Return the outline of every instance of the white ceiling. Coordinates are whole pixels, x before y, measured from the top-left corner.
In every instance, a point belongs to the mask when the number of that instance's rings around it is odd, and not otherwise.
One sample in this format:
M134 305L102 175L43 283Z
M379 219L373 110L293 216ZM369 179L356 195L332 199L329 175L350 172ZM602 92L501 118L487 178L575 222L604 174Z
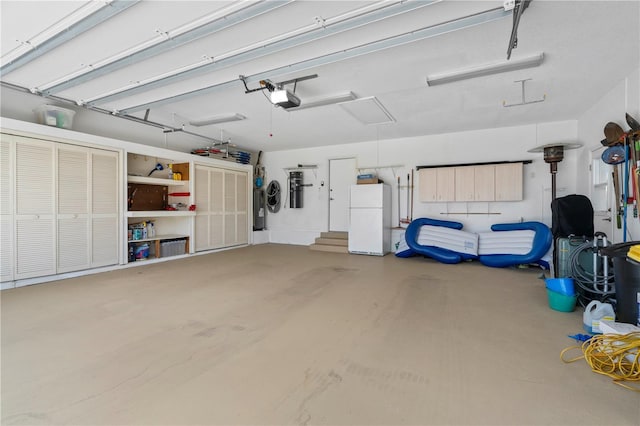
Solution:
M505 60L512 23L511 13L494 11L503 17L470 27L461 26L459 19L503 6L503 1L290 1L272 2L192 1L141 1L14 70L2 73L1 81L44 93L57 83L101 66L119 55L143 45L174 38L186 25L197 27L201 19L210 15L227 24L239 15L273 5L274 9L149 58L130 60L125 66L102 75L90 74L86 82L54 92L54 96L141 118L145 116L143 104L151 103L147 120L218 139L229 139L245 149L269 151L404 137L572 119L576 119L611 88L640 65L640 1L532 1L522 15L518 32L518 47L512 51L512 60L544 51L545 59L540 67L429 87L425 76ZM120 2L38 1L0 1L2 67L10 63L31 45L38 51L49 36L68 29L70 20L93 9L110 8ZM247 94L239 75L249 76L249 89L258 88L260 78L278 82L317 73L319 77L297 83L296 92L303 104L319 97L351 91L359 98L375 96L397 121L388 124L364 125L336 104L294 111L272 106L261 91ZM346 56L358 48L448 22L458 30L346 59L335 59L342 51ZM384 6L385 12L416 4L415 9L329 36L336 18L345 14L359 15ZM265 55L270 39L306 27L322 38ZM202 73L149 87L143 84L185 68L210 63L214 63ZM243 121L196 127L187 122L235 112L248 117ZM521 85L513 81L527 78L526 101L547 97L544 102L508 108L502 104L522 102ZM240 62L232 56L249 49L264 55ZM141 89L110 100L91 102L106 95L132 88ZM197 94L183 100L165 100L189 92ZM320 65L312 60L324 56L332 61Z

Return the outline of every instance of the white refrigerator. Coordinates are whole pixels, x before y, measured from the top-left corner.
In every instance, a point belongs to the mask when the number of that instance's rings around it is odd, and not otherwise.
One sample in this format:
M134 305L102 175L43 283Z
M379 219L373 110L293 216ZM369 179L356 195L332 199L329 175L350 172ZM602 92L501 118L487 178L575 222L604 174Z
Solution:
M361 184L351 186L350 193L350 219L348 241L348 249L350 253L383 256L391 250L391 189L389 185L381 184Z

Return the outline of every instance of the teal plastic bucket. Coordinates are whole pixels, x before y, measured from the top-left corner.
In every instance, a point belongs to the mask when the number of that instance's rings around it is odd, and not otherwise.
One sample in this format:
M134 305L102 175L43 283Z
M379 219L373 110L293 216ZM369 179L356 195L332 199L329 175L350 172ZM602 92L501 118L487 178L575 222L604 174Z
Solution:
M574 312L576 305L577 295L571 295L573 296L566 295L547 289L549 307L554 310L562 312Z

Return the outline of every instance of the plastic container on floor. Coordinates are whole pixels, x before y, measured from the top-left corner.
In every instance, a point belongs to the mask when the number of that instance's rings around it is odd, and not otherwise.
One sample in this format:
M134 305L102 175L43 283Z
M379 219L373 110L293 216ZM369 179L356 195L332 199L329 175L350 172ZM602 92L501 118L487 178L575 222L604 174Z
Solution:
M545 279L546 287L549 290L565 295L569 296L573 296L577 293L575 292L574 279L572 278L549 278Z
M575 310L577 295L570 296L555 292L551 290L547 289L549 307L554 310L562 312L572 312Z
M600 328L600 321L604 320L609 321L615 321L615 314L612 305L607 303L603 303L593 299L585 308L583 315L583 328L588 332L594 334L601 334L602 332Z

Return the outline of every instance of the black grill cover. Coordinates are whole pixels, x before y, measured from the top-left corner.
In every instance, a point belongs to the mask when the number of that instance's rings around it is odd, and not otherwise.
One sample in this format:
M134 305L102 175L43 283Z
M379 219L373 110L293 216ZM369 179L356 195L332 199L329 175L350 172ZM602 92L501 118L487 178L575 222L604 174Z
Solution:
M555 238L566 237L572 235L590 237L594 237L594 212L592 204L587 196L574 194L554 199L551 204L552 216L552 233Z

